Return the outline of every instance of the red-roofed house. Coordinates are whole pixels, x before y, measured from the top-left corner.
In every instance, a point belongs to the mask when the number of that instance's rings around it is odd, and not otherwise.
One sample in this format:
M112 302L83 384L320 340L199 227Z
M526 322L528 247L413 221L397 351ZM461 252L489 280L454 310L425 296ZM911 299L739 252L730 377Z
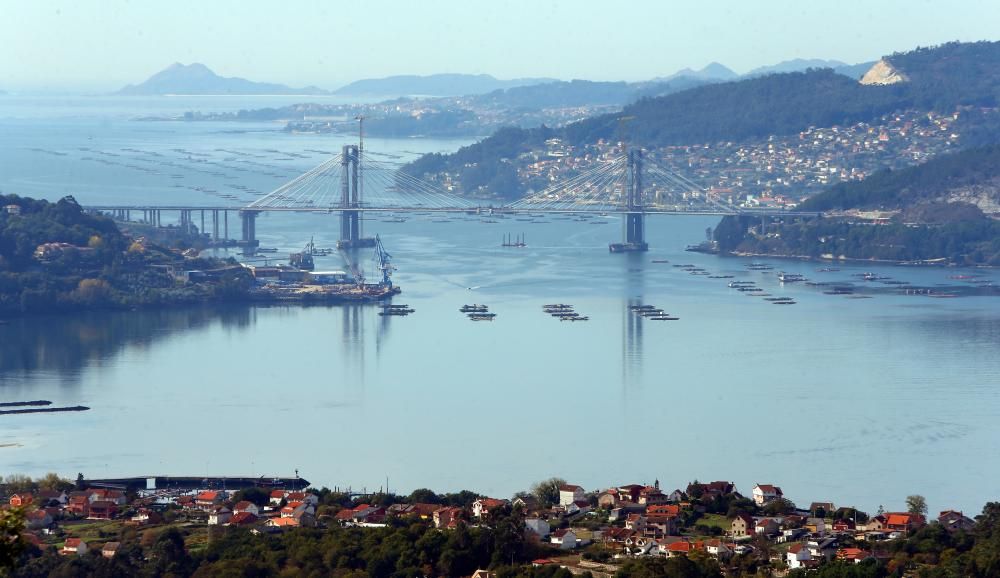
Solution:
M299 527L299 523L298 519L291 517L278 517L276 518L269 518L266 523L267 527L290 528Z
M228 508L223 506L217 508L210 513L208 519L208 525L226 525L232 520L233 512Z
M87 553L87 549L88 547L86 542L79 538L67 538L60 553L64 555L83 555Z
M280 505L280 502L284 499L289 492L280 489L276 489L271 491L269 498L270 504L274 506Z
M209 511L217 507L223 502L225 497L223 492L215 491L203 491L195 496L195 505L197 508Z
M488 517L491 512L506 506L506 501L492 498L481 498L472 503L472 513L474 517L481 518Z
M113 519L117 513L118 506L114 502L101 500L90 502L89 512L87 516L88 519L107 520Z
M436 528L451 528L455 526L462 517L462 509L457 507L445 507L434 511L433 516L434 524Z
M808 566L812 559L810 552L805 543L796 543L789 548L786 555L786 563L791 570Z
M649 505L646 509L646 514L649 516L665 516L674 517L680 515L680 506L673 504L659 504L655 505Z
M114 503L116 505L127 505L127 498L124 493L119 490L98 488L99 489L88 489L89 500L93 503L99 501L106 501Z
M106 542L102 548L101 553L103 557L108 558L112 558L116 555L118 550L120 546L120 542Z
M53 523L53 518L46 510L34 510L26 513L26 527L30 530L35 530L48 527Z
M674 542L667 544L665 549L661 547L661 551L668 557L687 556L691 551L700 550L704 548L703 542L697 542L693 543L686 540L679 540Z
M837 551L836 558L839 560L851 562L858 564L870 558L873 558L872 554L858 548L842 548Z
M258 506L252 502L245 500L236 503L233 507L233 513L250 512L256 516L260 516L260 510Z
M752 491L752 496L753 500L758 506L762 506L771 501L783 497L783 493L780 487L769 484L756 484Z
M85 516L89 513L90 502L88 496L84 495L74 495L69 498L65 511L76 515Z
M26 506L33 503L33 498L32 494L28 493L21 493L17 494L10 495L9 502L10 506L15 507L19 507Z
M243 512L231 516L227 525L230 526L244 526L251 525L257 522L258 517L248 512Z
M884 525L884 529L889 531L898 532L909 533L923 527L925 523L923 516L906 513L885 513L886 521Z

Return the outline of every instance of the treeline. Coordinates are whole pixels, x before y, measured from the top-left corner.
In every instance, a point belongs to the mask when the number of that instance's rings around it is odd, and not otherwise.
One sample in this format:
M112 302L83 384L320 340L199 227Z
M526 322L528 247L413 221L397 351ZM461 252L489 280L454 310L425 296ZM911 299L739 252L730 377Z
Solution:
M721 252L818 258L825 256L894 261L923 261L943 259L952 264L965 265L1000 265L1000 223L988 220L962 221L939 225L908 225L900 223L878 224L855 223L843 218L825 218L788 220L778 225L769 224L764 231L759 218L746 216L725 216L715 230L714 235Z
M1000 188L1000 183L994 183L1000 176L1000 145L995 144L937 157L923 164L896 171L885 169L874 174L862 181L841 183L806 200L799 208L809 211L819 211L855 209L905 209L922 202L929 202L947 194L950 190L984 184Z

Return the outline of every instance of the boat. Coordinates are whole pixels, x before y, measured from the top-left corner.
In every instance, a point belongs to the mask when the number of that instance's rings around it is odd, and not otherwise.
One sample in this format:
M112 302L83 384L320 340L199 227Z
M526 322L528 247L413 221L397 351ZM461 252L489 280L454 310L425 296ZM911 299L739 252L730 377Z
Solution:
M776 301L772 302L772 304L779 305L791 305L796 304L796 302L792 300L788 300L786 301Z
M276 248L260 247L256 249L258 253L277 253L278 249Z
M496 316L496 313L469 313L468 316L472 321L493 321Z
M563 321L588 321L590 317L584 316L575 315L575 316L562 317L560 320Z
M484 313L488 311L488 306L476 304L470 305L464 305L458 309L459 311L465 313Z
M650 310L655 309L655 306L651 305L630 305L629 310L633 311L646 310Z
M663 259L654 259L650 262L655 263L669 263L669 260Z
M647 317L647 319L655 321L670 321L679 320L679 317L677 317L666 315L658 315L656 316Z
M574 306L567 304L546 304L542 306L545 309L569 309Z
M782 272L778 272L778 278L779 282L785 283L796 282L800 282L805 280L804 276L800 274L795 274Z

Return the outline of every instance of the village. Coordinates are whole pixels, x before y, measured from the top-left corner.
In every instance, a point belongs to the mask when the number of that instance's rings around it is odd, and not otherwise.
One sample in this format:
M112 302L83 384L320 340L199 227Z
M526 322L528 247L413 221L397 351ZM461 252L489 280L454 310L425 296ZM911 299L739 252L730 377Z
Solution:
M786 498L778 485L757 483L745 497L731 481L690 482L684 490L661 491L660 484L627 484L590 492L555 477L509 499L485 497L467 491L456 495L462 499L443 499L429 490L416 490L409 498L386 493L360 494L320 489L245 488L236 492L219 489L145 489L136 491L94 486L77 489L64 480L63 487L14 492L4 497L5 509L20 508L26 513L25 540L35 547L68 556L115 556L123 542L170 526L188 529L188 549L201 548L216 533L241 528L258 535L280 533L300 528L332 527L382 528L409 519L448 533L461 525L489 527L501 517L516 516L523 524L523 539L544 554L533 565L557 565L576 573L612 576L620 562L632 558L710 556L724 568L741 560L768 565L779 572L816 568L832 559L859 565L869 559L887 563L894 553L890 545L930 524L951 532L972 530L976 522L961 512L948 510L928 521L922 497L909 496L908 511L879 512L872 515L828 502L813 502L801 509Z

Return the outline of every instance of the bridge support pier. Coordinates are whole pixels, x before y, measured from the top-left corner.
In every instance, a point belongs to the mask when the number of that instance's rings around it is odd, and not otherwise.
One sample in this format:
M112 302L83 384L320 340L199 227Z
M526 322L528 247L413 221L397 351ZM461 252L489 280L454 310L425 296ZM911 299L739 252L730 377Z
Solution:
M643 210L642 169L642 150L630 150L627 157L626 210L624 217L624 243L610 243L609 251L613 253L628 252L639 252L648 251L648 244L645 240L645 215Z
M255 222L259 212L252 210L241 210L239 213L242 223L242 237L239 244L242 247L244 256L251 256L256 253L256 249L259 245L259 241L255 237Z
M375 239L363 237L361 216L362 194L360 187L360 148L355 145L344 145L341 164L342 187L340 225L340 238L337 243L337 249L349 249L363 247L375 247Z

